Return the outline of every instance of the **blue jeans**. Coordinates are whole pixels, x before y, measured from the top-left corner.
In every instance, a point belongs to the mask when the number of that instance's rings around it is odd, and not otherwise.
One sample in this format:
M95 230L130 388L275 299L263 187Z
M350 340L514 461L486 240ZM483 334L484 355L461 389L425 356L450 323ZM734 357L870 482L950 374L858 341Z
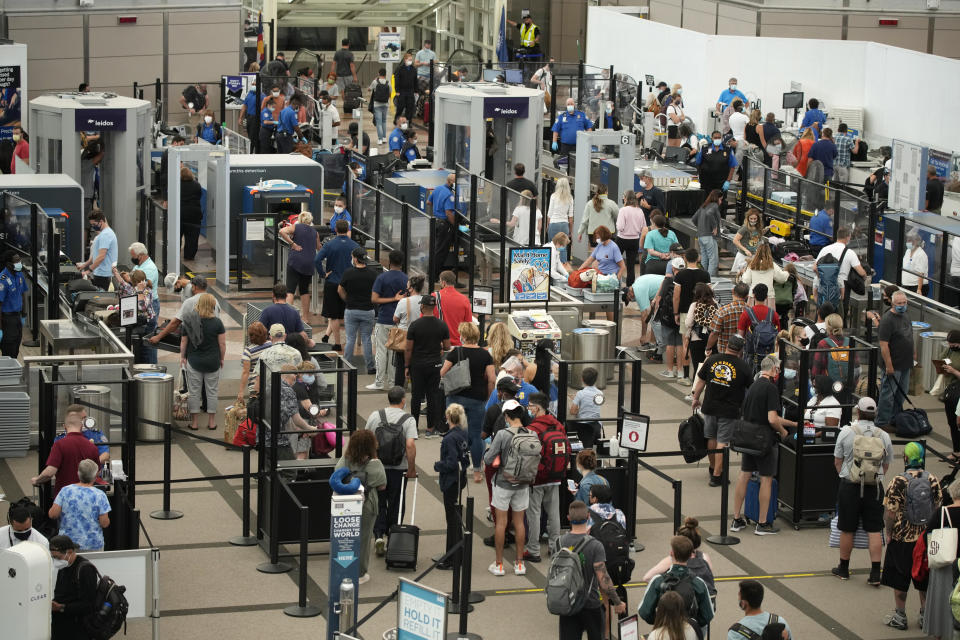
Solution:
M716 277L718 272L718 247L716 239L712 236L699 236L698 240L701 262L703 269L707 271L711 277Z
M347 309L344 313L344 318L346 333L346 341L344 345L344 355L350 362L355 351L356 338L359 331L364 360L367 371L374 370L375 366L371 338L372 333L375 323L375 312L371 310L359 310Z
M556 234L560 232L570 235L570 229L568 223L564 222L551 222L548 224L547 235L547 242L551 241ZM565 247L559 250L559 254L561 263L567 262L567 248Z
M880 385L878 406L875 424L881 427L891 423L894 417L903 410L904 396L909 386L911 369L896 370L891 374L884 374Z
M374 120L376 128L378 140L385 140L387 137L387 122L389 107L388 103L381 106L376 102L374 105Z
M473 469L477 471L481 469L481 462L484 450L484 444L481 436L485 410L485 402L478 400L458 395L451 395L446 398L446 407L453 403L458 403L462 405L466 414L467 422L467 433Z

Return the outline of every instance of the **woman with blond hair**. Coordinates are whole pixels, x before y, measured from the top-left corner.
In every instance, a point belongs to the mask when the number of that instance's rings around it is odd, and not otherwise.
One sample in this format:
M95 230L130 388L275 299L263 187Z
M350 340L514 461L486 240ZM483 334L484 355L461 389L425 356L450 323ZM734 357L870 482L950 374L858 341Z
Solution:
M758 284L765 284L769 293L774 293L774 283L782 283L787 281L789 274L773 261L772 253L768 242L761 242L740 279L744 283L750 286L751 298L754 287Z
M564 258L567 252L567 248L570 243L569 235L562 231L555 234L552 239L543 245L546 248L551 248L551 266L550 275L554 278L566 281L573 270L571 266Z
M853 380L848 380L848 374L850 366L855 364L855 352L842 348L851 346L851 339L844 337L843 317L835 312L827 316L824 321L824 328L827 335L816 345L811 345L811 348L819 350L832 350L815 353L812 370L813 376L828 375L836 381L853 384Z
M321 246L319 236L313 225L313 217L311 212L303 211L299 214L296 224L288 225L280 229L280 234L289 244L289 251L286 274L287 304L293 305L295 293L299 290L301 305L301 315L306 319L309 314L312 278L316 270L314 262L317 252Z
M216 429L215 420L218 401L218 386L226 350L225 329L221 320L215 316L216 300L210 293L204 293L199 298L194 309L184 313L182 323L184 329L180 345L181 366L185 372L189 395L188 402L188 409L191 416L191 430L197 430L201 404L201 392L205 389L207 402L208 430Z
M551 195L547 215L547 236L555 240L558 233L563 233L569 236L572 232L574 213L574 201L568 179L564 177L557 180L554 191ZM565 244L560 250L560 263L568 263L568 258L567 248Z
M588 233L588 241L591 248L596 246L595 232L598 227L604 226L609 230L615 230L619 209L615 203L607 197L607 186L600 184L591 200L585 206L581 223L578 229L578 242L582 242L584 233Z
M450 403L446 409L445 416L449 428L441 441L440 458L434 465L434 470L439 472L438 482L442 492L446 524L446 552L450 551L462 538L462 519L459 507L462 491L466 484L466 470L470 463L468 448L468 439L465 430L468 420L463 406L457 403ZM437 566L441 569L452 569L460 556L460 551Z
M536 210L535 233L534 237L530 239L530 228L531 202L534 198L533 192L525 190L520 193L521 198L517 205L514 209L511 217L506 224L507 228L513 229L512 240L518 245L522 247L529 246L532 242L536 242L540 236L542 225L542 214L539 208Z
M507 357L506 353L515 348L514 347L513 341L505 322L494 322L489 328L487 334L486 347L493 360L495 370L499 370Z
M361 480L364 490L364 499L360 521L361 536L359 554L359 575L358 584L364 584L370 580L368 570L372 533L379 509L379 494L387 488L387 478L384 466L377 456L378 443L373 431L366 429L357 429L350 437L345 451L341 459L337 462L336 469L347 467L353 476Z

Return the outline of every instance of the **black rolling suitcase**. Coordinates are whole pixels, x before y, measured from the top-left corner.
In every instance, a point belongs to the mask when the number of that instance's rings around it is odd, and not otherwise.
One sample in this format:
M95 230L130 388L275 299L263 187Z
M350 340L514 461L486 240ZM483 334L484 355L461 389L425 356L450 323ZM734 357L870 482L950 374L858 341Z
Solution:
M362 96L362 89L360 85L356 83L350 83L345 86L344 93L344 99L343 104L345 112L349 112L360 107L360 99Z
M415 570L417 564L420 529L414 525L418 480L414 478L414 487L413 504L411 512L411 522L408 526L402 523L405 497L407 485L407 480L405 476L401 497L398 524L391 525L388 535L388 544L385 558L387 569L394 568Z

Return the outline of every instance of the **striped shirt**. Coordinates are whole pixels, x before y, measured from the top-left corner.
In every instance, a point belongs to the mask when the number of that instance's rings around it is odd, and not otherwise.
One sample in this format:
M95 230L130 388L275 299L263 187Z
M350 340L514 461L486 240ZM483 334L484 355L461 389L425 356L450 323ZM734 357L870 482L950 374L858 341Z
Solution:
M246 392L248 396L253 390L259 375L260 369L259 363L260 357L266 350L272 346L272 342L268 340L261 345L256 345L250 344L245 347L241 357L241 362L250 362L250 370Z
M719 335L716 353L724 353L726 348L726 344L730 337L738 332L738 323L743 312L747 309L747 305L743 301L735 300L732 302L722 306L718 309L711 325L711 331L717 331Z

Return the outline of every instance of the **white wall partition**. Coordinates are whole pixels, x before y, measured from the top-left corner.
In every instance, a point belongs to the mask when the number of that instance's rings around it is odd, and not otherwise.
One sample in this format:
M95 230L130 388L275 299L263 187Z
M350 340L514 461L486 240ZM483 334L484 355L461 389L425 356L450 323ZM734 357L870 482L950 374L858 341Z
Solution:
M682 84L687 113L703 132L707 113L732 75L738 77L741 90L761 97L763 112L772 111L781 119L785 115L781 107L782 94L790 90L791 81L800 82L807 98L817 97L829 107L865 108L865 137L873 144L889 144L892 138L909 140L947 150L960 150L960 130L950 118L960 101L960 83L945 80L960 77L960 61L870 42L711 35L625 15L611 7L589 7L586 64L602 67L614 65L615 70L641 80L645 74L653 74L657 81ZM920 100L904 102L904 95L924 96Z

